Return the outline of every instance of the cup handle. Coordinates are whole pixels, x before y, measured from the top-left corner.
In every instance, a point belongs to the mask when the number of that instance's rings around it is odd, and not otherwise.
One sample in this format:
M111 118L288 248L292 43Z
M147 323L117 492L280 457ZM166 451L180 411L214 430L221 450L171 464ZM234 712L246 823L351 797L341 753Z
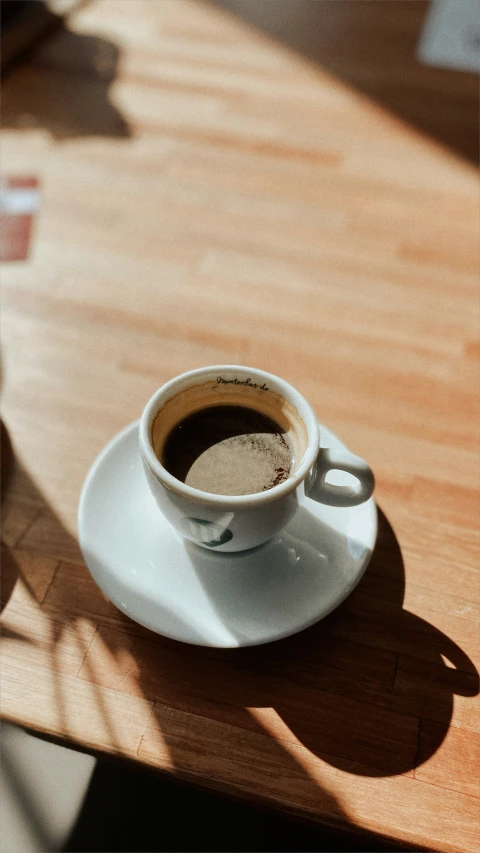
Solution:
M340 507L348 507L362 503L371 497L374 489L374 476L370 467L364 460L348 451L320 447L307 489L308 497L325 504ZM358 482L354 485L337 485L326 482L326 476L330 470L340 470L354 475Z

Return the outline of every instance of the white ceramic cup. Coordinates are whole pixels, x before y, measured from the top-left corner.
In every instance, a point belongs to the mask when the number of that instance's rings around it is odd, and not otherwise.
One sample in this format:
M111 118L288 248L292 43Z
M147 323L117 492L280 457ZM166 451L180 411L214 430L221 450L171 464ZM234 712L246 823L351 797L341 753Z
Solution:
M372 495L374 484L373 472L365 461L347 451L321 448L318 422L311 407L297 390L279 377L253 368L231 365L221 365L198 369L183 374L168 382L155 393L146 405L140 424L140 448L149 487L162 513L181 535L206 548L227 552L246 550L269 540L289 522L307 497L333 506L346 507L364 502ZM192 487L174 477L160 462L161 448L171 429L184 417L208 406L229 404L247 406L271 417L289 432L294 449L294 460L288 478L269 489L258 493L238 496L211 494ZM355 476L354 485L336 485L327 481L327 475L335 469Z

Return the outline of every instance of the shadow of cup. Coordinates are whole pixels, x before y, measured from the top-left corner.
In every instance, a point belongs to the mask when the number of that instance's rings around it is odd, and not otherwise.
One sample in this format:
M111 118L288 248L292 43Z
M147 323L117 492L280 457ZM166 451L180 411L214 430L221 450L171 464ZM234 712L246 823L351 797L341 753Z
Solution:
M153 667L159 671L153 677L169 678L170 658L180 654L188 673L188 683L178 689L210 707L212 703L239 709L273 708L296 739L326 762L352 774L370 776L388 776L406 773L432 756L445 737L452 718L454 696L474 697L479 689L478 673L469 658L450 638L424 620L404 609L405 573L400 547L394 532L384 514L380 510L378 540L369 565L360 583L343 603L322 620L298 634L264 645L235 649L200 648L167 641L168 651ZM311 598L323 594L321 570L329 565L329 535L316 524L307 539L283 533L285 542L274 541L227 562L216 554L217 567L211 553L189 543L187 551L204 588L217 612L239 639L245 640L243 610L250 607L254 618L274 622L280 602L285 610L296 607L295 581L290 589L285 581L293 566L313 572ZM264 573L266 553L271 571ZM305 538L305 520L298 519Z
M393 775L407 772L433 755L446 736L452 717L454 696L474 697L479 691L478 673L469 657L448 637L425 620L403 609L405 575L400 546L386 517L380 510L378 541L369 566L356 590L334 613L302 635L284 642L285 649L276 653L284 666L305 685L305 702L301 702L301 692L291 690L273 698L272 703L286 724L304 745L329 763L359 775ZM304 711L308 696L309 712Z

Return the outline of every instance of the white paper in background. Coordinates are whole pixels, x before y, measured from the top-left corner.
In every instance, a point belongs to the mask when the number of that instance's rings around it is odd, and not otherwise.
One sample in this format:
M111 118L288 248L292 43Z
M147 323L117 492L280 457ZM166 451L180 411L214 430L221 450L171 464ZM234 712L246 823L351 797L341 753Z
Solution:
M463 71L480 72L480 3L476 0L432 0L424 29L417 52L418 58L423 64Z

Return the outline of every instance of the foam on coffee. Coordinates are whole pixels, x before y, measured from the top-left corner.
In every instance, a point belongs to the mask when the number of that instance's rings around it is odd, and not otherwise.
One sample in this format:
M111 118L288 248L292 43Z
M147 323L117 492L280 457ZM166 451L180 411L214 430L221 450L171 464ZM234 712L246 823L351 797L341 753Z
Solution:
M164 444L161 461L166 469L178 479L199 490L215 494L240 495L257 493L271 488L288 478L292 463L292 450L280 426L270 418L252 408L236 405L222 405L203 408L188 416L173 427Z
M272 390L244 379L227 379L219 377L213 381L188 387L168 400L157 414L152 427L152 442L155 453L164 466L178 479L197 489L216 494L238 495L251 494L269 489L286 479L294 472L305 451L307 442L306 428L296 409Z

